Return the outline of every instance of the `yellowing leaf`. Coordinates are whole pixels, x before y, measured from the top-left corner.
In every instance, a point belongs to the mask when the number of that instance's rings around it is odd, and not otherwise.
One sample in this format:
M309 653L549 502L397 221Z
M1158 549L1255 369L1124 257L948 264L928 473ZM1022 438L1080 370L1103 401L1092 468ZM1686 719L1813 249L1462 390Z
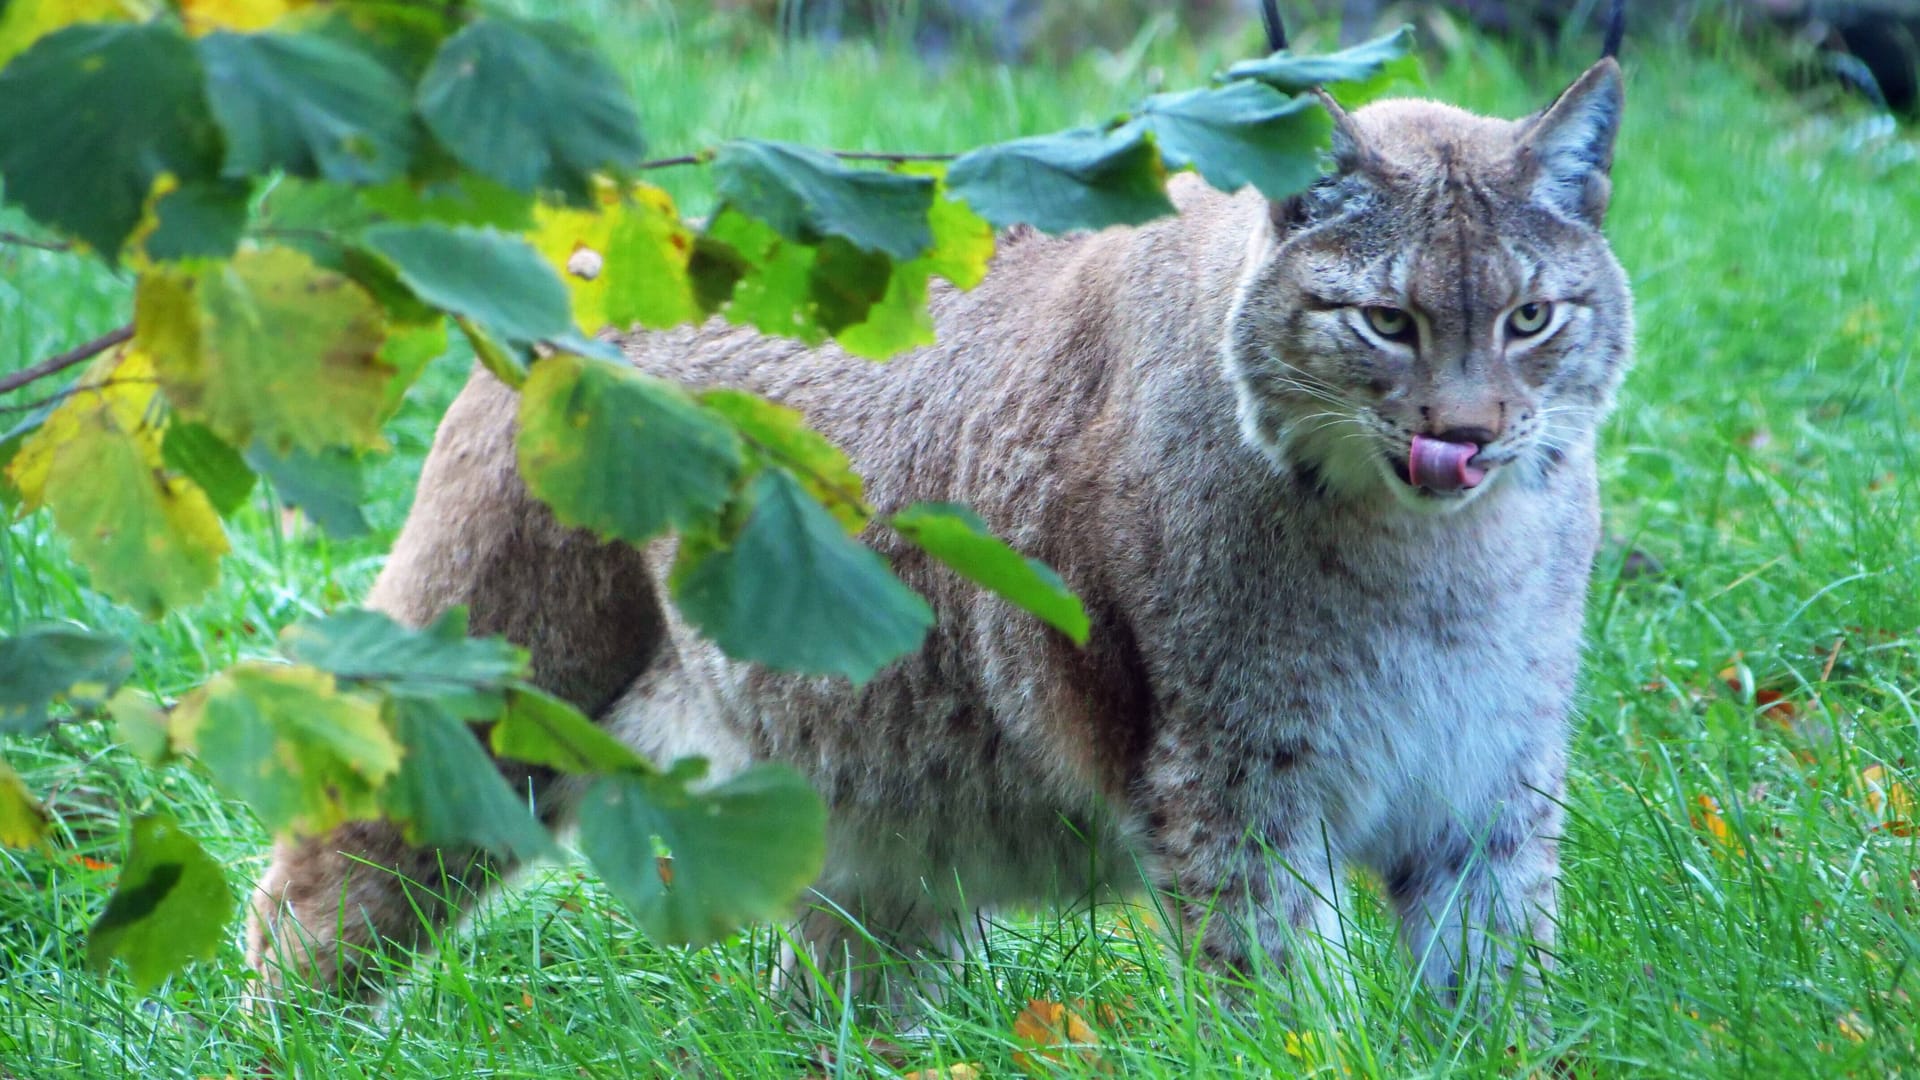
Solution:
M0 67L41 37L75 23L119 21L146 16L149 5L132 0L12 0L0 6Z
M4 760L0 758L0 846L24 849L40 844L45 837L48 823L44 810L27 789L21 779Z
M218 30L255 31L271 26L293 11L305 6L311 0L179 0L178 5L188 32L198 37Z
M1052 1074L1049 1066L1059 1066L1066 1060L1060 1051L1071 1050L1086 1067L1105 1072L1107 1065L1096 1050L1098 1036L1080 1015L1061 1003L1031 999L1012 1025L1015 1038L1033 1048L1031 1052L1016 1052L1013 1056L1017 1066L1032 1075L1043 1076Z
M346 276L322 269L304 254L285 247L242 252L229 263L196 269L158 267L143 274L136 296L136 344L151 353L158 377L179 412L205 423L231 445L244 448L258 439L280 454L292 448L315 451L331 447L377 448L394 368L380 355L387 329L378 304Z
M690 320L698 313L687 271L693 245L692 234L680 220L669 194L650 185L636 184L624 191L604 181L596 187L594 205L586 209L539 204L535 211L535 227L527 239L559 273L571 296L575 320L588 335L610 326L623 329L636 324L660 329Z
M91 388L71 393L23 443L8 467L8 477L22 496L23 509L29 512L41 506L56 452L79 435L88 423L102 414L118 428L144 437L151 430L146 419L155 394L150 359L138 352L122 349L93 360L74 385ZM154 460L159 460L159 439L153 438Z
M1860 776L1864 799L1869 810L1879 822L1878 829L1900 836L1909 835L1915 826L1915 799L1906 786L1896 781L1884 766L1876 764L1863 769Z
M1744 848L1722 815L1717 800L1712 795L1702 794L1695 798L1698 814L1694 819L1694 824L1708 834L1717 846L1717 851L1738 856L1744 853Z
M28 508L44 505L51 510L56 528L71 540L73 556L91 570L95 587L152 618L195 600L217 580L219 557L228 550L225 534L206 494L189 480L167 473L162 465L159 428L153 421L151 367L145 355L131 350L93 365L81 383L102 388L78 392L61 405L22 447L9 471Z
M904 1074L901 1080L980 1080L985 1075L979 1064L961 1063L938 1068L919 1070Z
M346 821L376 816L380 809L375 791L400 768L401 748L382 721L377 701L357 693L340 691L331 675L303 666L254 663L233 667L178 704L172 732L176 748L195 754L224 789L248 802L264 824L274 831L310 835L322 833Z

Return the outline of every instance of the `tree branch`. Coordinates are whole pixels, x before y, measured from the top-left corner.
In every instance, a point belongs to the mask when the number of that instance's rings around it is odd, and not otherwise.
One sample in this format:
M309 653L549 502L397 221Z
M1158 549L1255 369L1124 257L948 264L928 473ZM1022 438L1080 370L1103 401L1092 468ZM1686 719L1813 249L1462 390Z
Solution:
M43 240L7 231L0 230L0 244L4 244L27 247L45 251L62 252L73 250L72 242Z
M825 153L842 160L887 162L892 163L950 161L959 157L957 153L940 152L936 153L903 153L874 151L826 150ZM707 149L695 153L647 161L635 166L635 170L643 170L710 163L715 155L715 151Z
M0 377L0 394L8 393L37 380L59 372L89 359L130 339L135 331L131 325L127 325L68 351L57 355L25 369Z
M45 406L56 404L81 393L99 391L122 385L155 384L159 381L152 377L133 377L129 378L109 378L95 383L77 383L57 392L36 400L17 404L0 405L0 416L30 412Z

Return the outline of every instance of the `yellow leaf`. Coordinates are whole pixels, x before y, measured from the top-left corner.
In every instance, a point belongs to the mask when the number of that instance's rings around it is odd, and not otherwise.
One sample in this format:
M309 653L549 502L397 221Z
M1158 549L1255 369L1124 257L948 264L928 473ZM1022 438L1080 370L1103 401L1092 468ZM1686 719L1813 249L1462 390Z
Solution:
M0 67L4 67L14 56L26 50L39 38L73 24L128 20L147 17L153 5L136 0L11 0L0 6Z
M1744 854L1744 847L1734 835L1721 813L1717 800L1712 795L1702 794L1695 797L1699 814L1694 820L1695 825L1707 832L1717 846L1717 850L1737 857Z
M307 5L311 0L179 0L181 15L189 33L198 36L221 30L246 32L266 29L293 11Z
M901 1080L979 1080L984 1074L978 1064L962 1063L939 1068L920 1070L904 1074Z
M27 789L21 779L4 760L0 758L0 846L26 849L37 845L45 839L48 822L44 810Z
M298 250L276 247L241 252L228 264L158 267L142 273L135 300L135 345L153 355L155 371L174 406L183 414L205 423L231 445L244 448L259 439L281 455L292 449L316 451L334 447L377 448L395 370L381 355L387 327L378 304L350 278L321 268Z
M1055 1049L1072 1049L1081 1062L1091 1068L1104 1071L1107 1067L1096 1048L1098 1036L1080 1015L1062 1003L1031 999L1012 1025L1015 1038L1033 1048L1031 1053L1017 1052L1013 1055L1016 1066L1033 1075L1049 1075L1049 1066L1063 1065L1064 1059Z
M52 411L40 427L24 441L8 468L9 479L22 496L22 511L29 512L41 506L56 451L79 435L88 420L103 411L120 430L131 432L151 449L150 462L159 463L159 430L146 422L156 392L150 358L124 347L93 360L74 384L78 389Z
M73 557L92 571L94 587L152 618L197 599L217 580L219 559L228 549L225 533L206 494L196 484L162 469L160 446L162 423L156 417L151 361L138 350L127 349L92 364L78 385L86 387L61 404L21 447L8 471L28 510L44 506L51 510L56 528L70 539Z
M1865 802L1872 813L1881 822L1880 827L1896 835L1906 835L1912 830L1915 820L1915 803L1912 794L1904 785L1893 779L1884 765L1875 764L1863 769L1860 775Z

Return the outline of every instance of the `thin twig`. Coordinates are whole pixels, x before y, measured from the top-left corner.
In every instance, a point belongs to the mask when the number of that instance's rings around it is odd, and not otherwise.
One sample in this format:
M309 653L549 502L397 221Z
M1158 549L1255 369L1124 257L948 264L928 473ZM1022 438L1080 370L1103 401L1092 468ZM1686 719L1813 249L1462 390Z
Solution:
M56 252L72 251L73 246L72 242L43 240L30 237L8 231L0 230L0 244L6 244Z
M132 325L127 325L44 361L0 378L0 394L8 393L30 383L81 363L130 339L135 331Z
M711 154L707 152L684 155L647 161L633 167L637 170L645 170L706 163L711 159Z
M948 152L908 152L904 153L873 151L841 150L826 150L829 155L842 160L886 162L890 163L954 161L960 154ZM695 153L647 161L635 166L635 170L643 170L711 163L716 153L710 149Z
M110 378L99 382L77 384L30 402L0 406L0 415L10 415L33 411L42 407L55 404L81 393L103 391L110 388L124 385L157 384L158 379L151 377L135 377L131 378Z

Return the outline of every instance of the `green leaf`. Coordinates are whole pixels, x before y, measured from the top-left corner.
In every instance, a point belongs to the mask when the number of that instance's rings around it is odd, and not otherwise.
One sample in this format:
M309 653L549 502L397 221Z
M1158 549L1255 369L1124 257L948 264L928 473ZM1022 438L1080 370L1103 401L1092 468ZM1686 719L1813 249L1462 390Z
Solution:
M592 774L622 772L651 773L655 770L642 757L599 727L566 702L527 687L518 687L508 692L506 715L491 728L490 743L495 755L576 774Z
M400 748L381 721L378 703L362 694L340 691L331 675L306 667L250 663L231 668L182 701L175 710L173 734L176 749L194 754L227 793L247 801L263 824L276 833L321 834L349 820L372 818L380 811L375 791L399 769Z
M792 337L814 345L826 339L815 308L813 268L818 249L783 238L768 225L725 206L709 221L689 268L703 301L725 295L724 317L733 323L752 326L764 333Z
M402 625L380 611L353 608L293 624L281 632L281 650L291 659L329 672L341 679L362 682L373 681L419 697L472 687L504 692L506 685L528 674L528 653L502 638L469 638L466 609L448 608L433 624L417 630Z
M151 814L133 821L130 849L121 866L119 883L87 938L88 968L103 974L114 957L124 960L136 992L149 993L170 975L195 960L210 960L226 937L236 903L220 864L170 818Z
M40 39L0 71L0 177L4 177L6 198L38 220L80 238L111 261L139 222L154 181L165 172L184 182L214 178L221 146L205 102L200 64L188 40L169 22L135 24L71 26Z
M978 149L960 157L947 172L948 189L981 216L999 228L1023 222L1049 233L1137 224L1175 212L1165 193L1166 173L1154 146L1137 127L1107 132L1080 129L1044 136L1025 138Z
M380 182L405 170L415 139L408 84L371 56L332 36L315 33L274 33L241 34L218 32L199 39L198 48L206 72L208 100L226 141L225 176L253 176L277 170L293 175L360 184Z
M801 775L781 765L760 765L703 792L689 791L680 768L666 776L615 775L594 781L581 802L579 843L614 895L630 908L649 937L663 943L701 945L716 941L747 922L788 917L799 894L816 879L824 862L826 810Z
M155 260L224 259L233 255L245 229L251 209L252 185L247 181L213 180L188 182L158 199L155 206L156 227L140 244L148 256Z
M673 573L673 590L682 614L730 655L778 670L844 675L861 684L889 662L918 648L934 618L925 601L897 579L880 556L850 538L838 522L783 469L764 471L750 489L749 515L737 536L724 543L683 541Z
M223 517L231 515L244 504L256 481L256 475L239 453L206 426L193 421L176 418L169 422L162 437L161 452L163 462L198 486L207 496L215 510Z
M863 503L863 482L842 450L822 435L808 427L803 413L743 390L723 388L701 392L699 402L731 423L759 459L786 467L810 494L829 510L851 536L865 527L869 517Z
M845 166L829 154L789 144L738 139L721 146L715 159L716 185L721 200L766 223L782 235L798 243L816 245L828 237L840 237L859 248L900 261L913 260L932 246L933 238L927 220L937 186L933 178Z
M591 194L591 174L600 170L619 172L643 161L645 149L636 112L623 80L581 34L559 24L483 16L446 41L421 79L415 101L429 129L463 164L516 190L556 189L582 201Z
M292 12L280 25L333 38L367 54L388 69L406 87L417 84L443 41L466 17L462 5L421 4L414 0L335 0L331 3L310 5Z
M135 303L135 347L150 353L167 396L181 414L204 423L231 446L246 446L257 439L276 450L379 446L388 386L396 374L378 354L385 337L384 314L366 291L341 274L319 268L310 257L289 248L272 247L239 252L228 265L150 269L140 277Z
M4 759L0 757L0 847L24 849L36 846L44 841L48 830L49 822L45 811L20 778Z
M566 289L535 249L523 240L487 229L430 225L383 225L368 230L363 237L368 247L393 263L406 286L430 305L473 320L510 345L524 345L561 338L574 330Z
M1226 72L1226 79L1260 81L1286 94L1297 94L1325 84L1345 82L1363 82L1379 75L1393 62L1410 54L1413 44L1413 29L1409 24L1387 34L1345 50L1321 56L1297 55L1284 49L1265 58L1236 63Z
M169 717L148 696L129 687L124 687L106 703L106 709L113 721L116 740L149 765L161 765L171 758Z
M447 179L422 182L398 179L362 191L364 205L394 223L433 223L495 228L507 232L521 232L533 227L535 202L531 195L516 191L476 174L461 172Z
M600 535L639 544L670 528L685 528L710 519L730 498L744 460L734 431L699 406L676 384L639 373L626 364L590 360L562 353L538 360L521 392L517 461L530 491L550 506L561 523L587 528Z
M1330 139L1331 120L1315 98L1305 95L1290 98L1259 82L1236 82L1220 88L1156 95L1145 100L1129 126L1138 125L1153 133L1170 168L1192 166L1214 187L1230 192L1250 183L1271 200L1281 200L1307 188L1319 175L1319 155Z
M399 769L384 791L387 814L404 825L410 842L434 846L473 845L507 858L530 860L552 852L552 838L531 813L526 795L512 789L467 722L434 699L402 694L389 698L388 712L396 738L404 752Z
M46 724L51 706L63 703L79 711L100 706L132 672L132 657L125 642L118 638L60 626L33 628L0 641L0 732L31 731Z
M863 320L836 332L835 341L850 354L881 360L910 348L932 344L936 338L929 308L929 279L937 274L962 289L970 289L983 279L994 248L993 227L962 202L943 195L935 199L928 218L935 244L923 257L893 265L885 293L871 307ZM930 168L910 164L904 168Z
M257 441L246 450L245 463L271 483L283 504L300 509L332 538L346 539L364 535L371 529L361 509L367 502L364 477L359 457L352 451L333 447L313 453L293 447L281 454Z
M1090 623L1081 603L1048 565L1020 554L991 533L984 521L969 508L955 504L915 503L894 514L889 523L905 537L956 572L1055 627L1078 644L1086 644Z
M0 3L0 67L4 67L11 59L41 37L75 23L90 23L129 19L134 15L125 0L6 0Z

